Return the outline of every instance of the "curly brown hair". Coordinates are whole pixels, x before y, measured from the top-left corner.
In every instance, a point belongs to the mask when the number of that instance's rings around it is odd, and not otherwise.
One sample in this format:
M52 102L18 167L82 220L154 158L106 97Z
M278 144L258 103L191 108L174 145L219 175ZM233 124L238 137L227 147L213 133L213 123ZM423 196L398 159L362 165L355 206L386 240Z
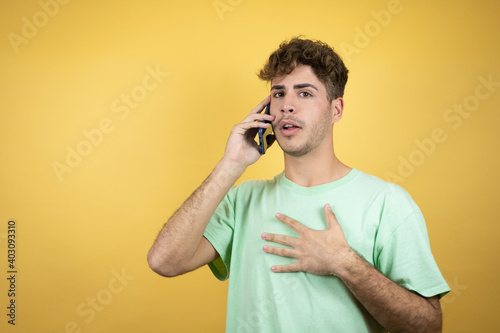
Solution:
M341 58L329 45L317 40L304 39L300 36L287 41L282 42L277 50L270 55L268 61L260 71L258 77L263 80L270 81L275 78L289 74L299 65L310 65L318 79L324 84L327 92L327 97L330 102L334 99L343 96L348 77L348 70L345 66Z

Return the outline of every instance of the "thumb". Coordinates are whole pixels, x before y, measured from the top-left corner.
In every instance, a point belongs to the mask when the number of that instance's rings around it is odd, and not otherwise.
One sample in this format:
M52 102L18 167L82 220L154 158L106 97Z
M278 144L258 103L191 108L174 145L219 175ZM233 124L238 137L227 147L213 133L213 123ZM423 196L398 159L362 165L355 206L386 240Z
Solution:
M338 225L338 222L335 215L332 210L331 206L328 203L324 205L324 212L325 218L327 225L328 230L331 227L335 225Z

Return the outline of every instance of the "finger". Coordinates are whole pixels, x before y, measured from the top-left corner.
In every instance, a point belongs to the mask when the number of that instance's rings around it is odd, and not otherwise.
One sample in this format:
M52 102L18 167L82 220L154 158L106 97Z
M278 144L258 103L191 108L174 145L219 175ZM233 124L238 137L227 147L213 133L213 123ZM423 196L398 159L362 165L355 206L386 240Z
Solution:
M264 240L292 247L295 247L296 243L296 238L291 237L283 235L280 235L268 233L263 233L261 236Z
M256 114L250 114L244 119L243 119L242 123L246 122L250 122L261 121L259 122L267 121L272 122L276 117L273 115L268 115L264 113L258 113Z
M293 219L283 214L279 213L278 212L275 216L277 219L286 225L290 227L290 228L298 233L300 233L302 231L308 229L305 226Z
M266 245L263 246L263 251L270 254L277 255L282 257L286 257L295 258L294 250L289 248L281 247L277 247Z
M241 133L245 132L250 129L255 128L255 129L260 128L267 128L271 126L271 124L257 121L251 121L249 122L243 122L235 126L235 130L236 129L238 133L240 129L243 132L239 132Z
M325 219L327 223L327 229L334 225L339 225L338 221L330 205L328 203L324 205L324 211Z
M280 273L295 272L301 271L300 266L296 261L295 263L284 265L276 265L271 267L271 270L276 273Z
M271 96L269 94L265 99L260 102L250 113L251 114L260 113L263 111L267 104L269 104L271 100Z

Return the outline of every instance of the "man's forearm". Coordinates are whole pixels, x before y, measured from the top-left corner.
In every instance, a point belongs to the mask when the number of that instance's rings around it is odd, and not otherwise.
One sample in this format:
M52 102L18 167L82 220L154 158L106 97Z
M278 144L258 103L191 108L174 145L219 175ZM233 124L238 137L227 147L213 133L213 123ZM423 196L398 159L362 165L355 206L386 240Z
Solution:
M352 251L349 263L343 271L338 276L366 309L381 325L392 333L401 332L441 332L441 327L442 323L440 306L437 297L431 299L427 299L404 288L398 285L386 277L353 251Z
M165 276L175 276L197 268L216 258L218 252L203 238L203 234L210 218L219 204L231 187L248 166L256 162L261 156L258 146L254 139L259 128L267 128L271 126L270 122L274 120L275 116L260 113L270 101L270 96L267 97L257 105L243 121L233 127L228 139L223 157L212 172L196 191L188 198L163 227L148 254L148 263L155 272Z
M193 257L200 244L204 231L211 216L223 198L234 183L244 171L227 161L223 159L217 165L211 173L205 180L181 206L171 217L160 232L148 254L148 261L150 266L158 273L167 276L173 276L183 273L184 265L190 261Z

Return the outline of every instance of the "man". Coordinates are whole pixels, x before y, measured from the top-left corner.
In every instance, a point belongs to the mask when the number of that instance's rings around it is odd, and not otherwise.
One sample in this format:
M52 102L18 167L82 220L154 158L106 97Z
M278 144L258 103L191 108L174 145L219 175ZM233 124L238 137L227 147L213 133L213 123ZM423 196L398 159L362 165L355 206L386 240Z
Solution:
M225 280L230 272L226 332L420 332L440 332L442 323L439 300L449 289L439 271L431 253L425 223L418 207L403 189L345 165L335 156L333 142L333 124L341 119L344 107L343 94L348 72L339 56L327 44L300 38L281 43L258 76L271 82L271 94L252 110L244 120L232 128L223 157L208 177L170 219L160 232L148 255L149 266L156 272L167 277L179 275L208 264L218 279ZM248 181L233 187L246 168L261 157L254 139L257 129L270 127L264 120L271 121L276 140L284 153L285 171L271 180ZM270 103L270 116L260 113Z

